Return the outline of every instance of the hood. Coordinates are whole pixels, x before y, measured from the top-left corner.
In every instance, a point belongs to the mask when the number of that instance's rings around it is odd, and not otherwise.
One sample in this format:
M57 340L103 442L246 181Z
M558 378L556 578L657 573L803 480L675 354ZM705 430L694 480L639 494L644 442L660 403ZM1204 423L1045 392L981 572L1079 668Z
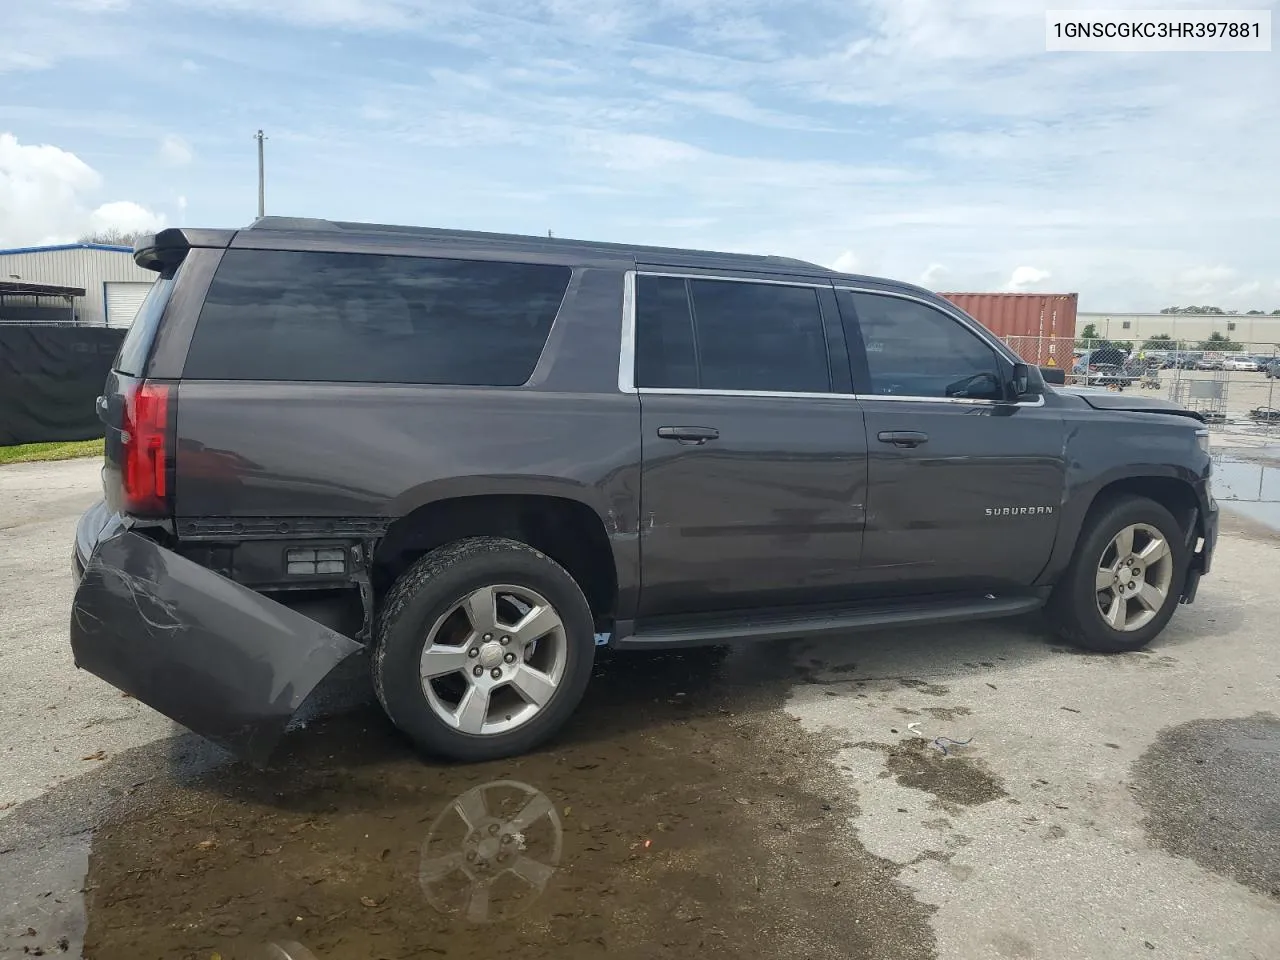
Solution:
M1077 396L1094 409L1106 411L1149 413L1183 416L1203 422L1203 417L1198 413L1166 399L1155 397L1129 394L1088 387L1057 387L1057 392Z

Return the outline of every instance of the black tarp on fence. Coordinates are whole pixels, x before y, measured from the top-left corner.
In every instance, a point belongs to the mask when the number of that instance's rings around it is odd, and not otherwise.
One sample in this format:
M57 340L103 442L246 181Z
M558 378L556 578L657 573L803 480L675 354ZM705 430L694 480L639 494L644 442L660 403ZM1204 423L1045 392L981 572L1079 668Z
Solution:
M113 360L127 330L96 327L50 326L0 324L0 445L93 439L104 436L104 429L96 414L95 399L101 394Z

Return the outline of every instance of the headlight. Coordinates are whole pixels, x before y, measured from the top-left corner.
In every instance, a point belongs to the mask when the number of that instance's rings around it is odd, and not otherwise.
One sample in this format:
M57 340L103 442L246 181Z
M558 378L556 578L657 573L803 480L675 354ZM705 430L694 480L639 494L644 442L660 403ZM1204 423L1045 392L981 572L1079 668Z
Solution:
M1196 430L1196 440L1199 447L1206 455L1210 454L1210 431L1206 428Z

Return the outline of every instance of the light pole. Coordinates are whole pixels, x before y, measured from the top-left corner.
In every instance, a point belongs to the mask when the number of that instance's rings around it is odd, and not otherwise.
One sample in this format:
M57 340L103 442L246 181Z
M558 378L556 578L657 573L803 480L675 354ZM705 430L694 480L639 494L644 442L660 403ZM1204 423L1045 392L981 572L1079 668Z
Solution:
M258 168L258 218L265 217L265 183L264 160L264 142L266 138L263 131L259 129L254 138L257 142Z

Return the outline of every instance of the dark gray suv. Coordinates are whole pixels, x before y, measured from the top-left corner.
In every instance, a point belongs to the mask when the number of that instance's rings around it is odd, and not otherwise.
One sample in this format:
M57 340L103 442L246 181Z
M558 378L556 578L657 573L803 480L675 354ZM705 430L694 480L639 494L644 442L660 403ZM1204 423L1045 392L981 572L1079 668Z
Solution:
M431 754L475 760L523 752L548 738L576 709L600 647L658 649L1004 616L1043 608L1065 638L1096 651L1132 650L1151 641L1208 570L1217 530L1206 429L1195 414L1152 398L1052 387L963 311L926 290L788 259L399 227L267 218L242 231L171 229L138 243L135 260L160 276L120 351L98 407L107 429L103 498L77 529L71 639L77 663L175 719L256 761L264 761L302 700L339 662L368 647L376 691L393 722Z

